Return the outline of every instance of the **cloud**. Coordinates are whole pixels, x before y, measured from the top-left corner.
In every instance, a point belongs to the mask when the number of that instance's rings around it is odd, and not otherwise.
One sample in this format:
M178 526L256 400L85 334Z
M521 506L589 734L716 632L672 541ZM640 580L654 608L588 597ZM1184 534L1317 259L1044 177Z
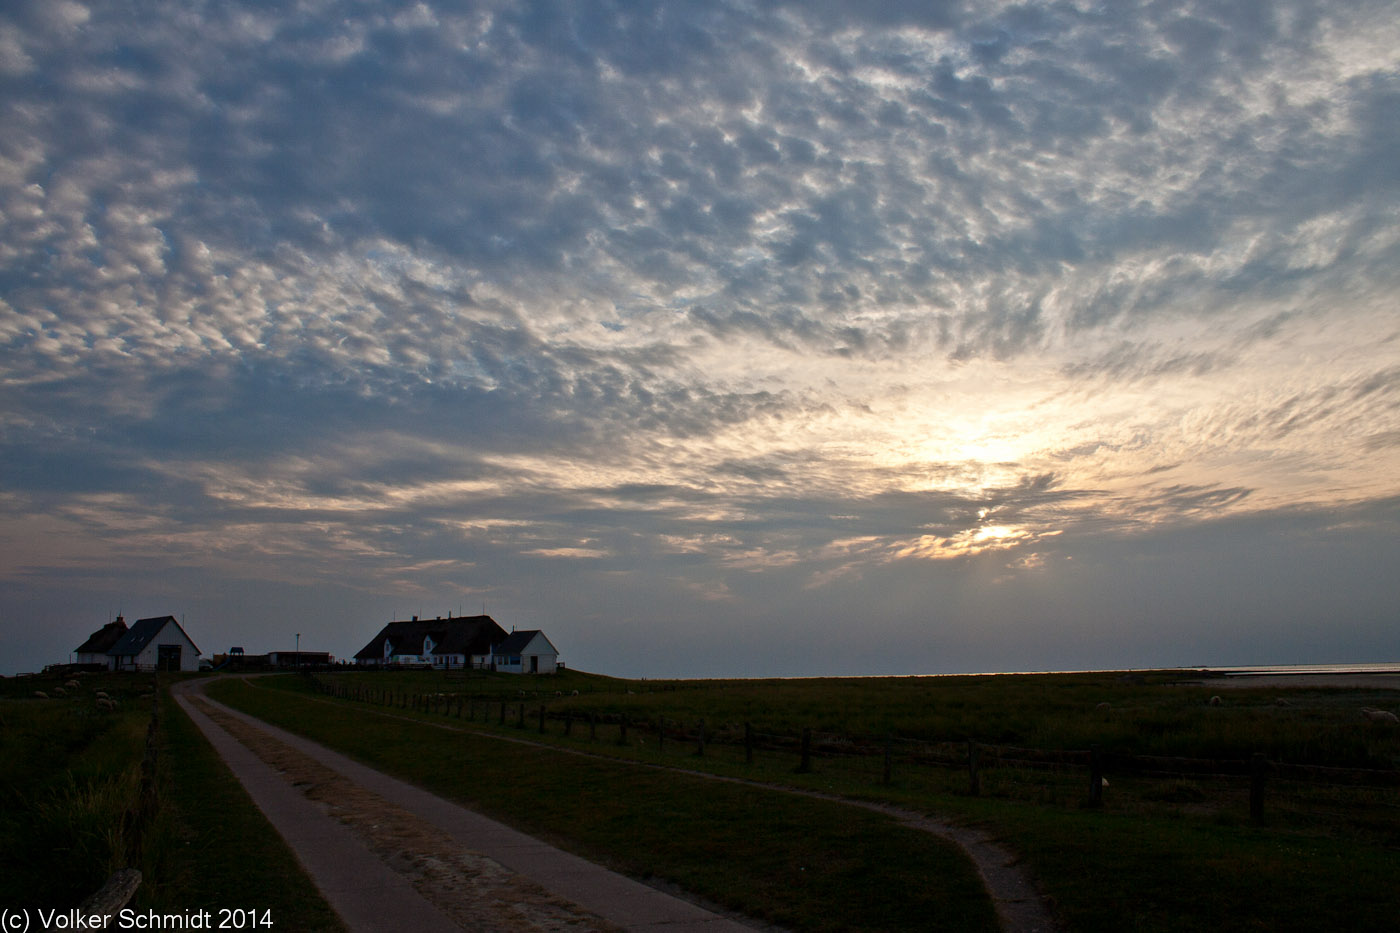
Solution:
M501 593L528 604L532 574L568 572L581 588L629 585L657 600L773 604L786 619L886 580L915 605L919 567L996 568L986 581L1059 574L1093 533L1147 535L1293 507L1348 508L1396 494L1395 293L1400 277L1395 136L1400 107L1400 32L1386 4L1131 4L1098 11L1050 4L629 4L366 7L334 2L282 11L236 3L196 11L155 0L119 10L65 3L13 3L0 20L0 461L5 515L44 540L10 577L34 586L81 571L113 579L162 564L280 587L350 578L359 591Z

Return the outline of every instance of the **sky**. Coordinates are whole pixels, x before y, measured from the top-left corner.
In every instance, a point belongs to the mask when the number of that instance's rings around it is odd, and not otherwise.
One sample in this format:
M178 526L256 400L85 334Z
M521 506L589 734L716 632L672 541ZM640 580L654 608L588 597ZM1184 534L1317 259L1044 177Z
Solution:
M11 0L0 20L0 674L58 663L107 620L174 614L203 652L309 649L350 657L392 618L488 612L507 629L544 629L570 667L623 676L799 676L1400 661L1400 20L1393 2L701 2L455 3Z

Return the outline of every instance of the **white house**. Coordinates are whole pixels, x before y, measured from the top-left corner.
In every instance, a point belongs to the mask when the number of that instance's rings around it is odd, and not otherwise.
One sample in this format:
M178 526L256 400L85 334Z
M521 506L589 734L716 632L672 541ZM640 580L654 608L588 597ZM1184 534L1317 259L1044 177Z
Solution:
M110 669L116 671L198 671L200 652L172 615L138 620L107 653Z
M492 648L493 667L496 671L514 673L555 673L558 669L558 651L540 630L525 630L512 633Z

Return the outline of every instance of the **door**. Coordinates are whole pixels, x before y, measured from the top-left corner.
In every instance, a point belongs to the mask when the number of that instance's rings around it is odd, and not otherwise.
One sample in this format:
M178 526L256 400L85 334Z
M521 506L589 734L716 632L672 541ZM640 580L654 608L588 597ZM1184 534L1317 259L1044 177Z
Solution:
M182 645L176 644L174 645L158 645L158 662L157 669L161 671L181 671Z
M530 656L530 673L538 673L538 656Z

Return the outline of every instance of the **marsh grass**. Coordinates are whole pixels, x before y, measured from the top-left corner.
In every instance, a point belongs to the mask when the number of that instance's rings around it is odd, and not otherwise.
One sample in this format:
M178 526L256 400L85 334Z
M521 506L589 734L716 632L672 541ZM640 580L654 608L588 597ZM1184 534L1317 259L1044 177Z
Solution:
M39 678L28 679L25 695L0 700L0 813L0 901L13 905L72 907L101 886L111 871L126 865L129 846L127 814L135 806L139 789L139 765L144 749L150 703L124 702L115 712L96 709L92 687L69 692L65 697L43 700L29 698ZM124 699L139 696L129 683L113 686Z
M167 696L162 698L155 776L158 804L139 827L140 847L133 818L139 804L142 765L152 707L153 680L143 675L84 675L78 688L57 696L55 677L0 681L0 902L9 907L71 908L96 891L116 868L137 867L144 875L133 906L178 912L198 907L238 906L271 909L284 930L338 930L342 928L276 834L201 736ZM94 698L99 690L118 701L116 710L99 709ZM35 689L50 693L50 700L33 697Z

